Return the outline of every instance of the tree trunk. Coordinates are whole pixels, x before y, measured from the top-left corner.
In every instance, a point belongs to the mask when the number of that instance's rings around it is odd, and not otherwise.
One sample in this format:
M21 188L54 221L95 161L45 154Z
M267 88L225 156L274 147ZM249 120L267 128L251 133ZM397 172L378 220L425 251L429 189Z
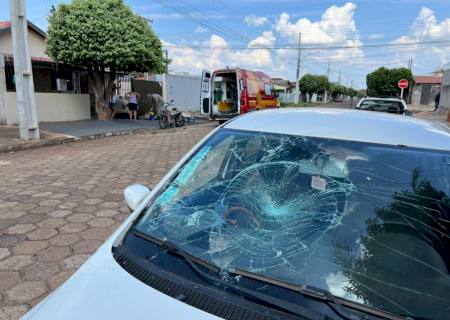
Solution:
M105 78L105 72L96 70L90 73L90 81L95 97L95 104L97 119L102 120L106 120L110 119L111 115L110 109L108 107L114 85L115 76L115 72L111 71Z

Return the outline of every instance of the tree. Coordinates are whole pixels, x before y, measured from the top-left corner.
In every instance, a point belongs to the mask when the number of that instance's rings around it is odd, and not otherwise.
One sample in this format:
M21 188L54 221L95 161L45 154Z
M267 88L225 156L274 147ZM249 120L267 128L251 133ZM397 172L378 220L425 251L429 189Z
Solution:
M382 67L367 75L367 92L369 96L400 96L400 90L398 87L398 81L402 79L407 79L411 83L413 78L410 70L406 68L387 69L387 68ZM405 96L408 95L406 91ZM409 89L405 90L408 91Z
M346 87L342 85L340 85L332 84L330 87L331 92L333 96L334 97L336 97L345 94L346 90Z
M392 201L384 207L375 209L376 217L370 218L366 220L367 231L361 237L359 246L364 249L359 256L353 242L349 243L345 238L338 238L334 243L336 258L349 282L346 289L368 304L381 309L391 310L395 313L403 314L404 310L392 310L395 306L389 301L397 301L397 306L410 304L411 292L420 292L420 282L413 281L405 286L404 280L398 277L399 273L419 269L418 264L426 265L428 279L433 279L433 274L440 271L434 267L438 260L428 260L424 262L417 259L416 248L413 244L409 244L405 235L413 235L435 250L441 257L446 265L450 265L448 249L450 245L450 240L448 236L450 225L450 200L449 195L433 186L431 181L422 178L419 169L413 169L412 174L411 190L398 191L391 196ZM409 288L409 295L406 290L400 296L396 290L386 290L386 283L392 288ZM387 261L392 261L394 272L387 272L379 266L387 265ZM429 298L422 294L419 301L424 302L423 306L435 307L435 302L425 303ZM446 283L444 289L439 288L444 296L450 289L450 285ZM392 235L398 236L398 240L385 245Z
M328 89L330 85L326 76L322 76L309 74L305 74L300 81L299 85L302 92L309 95L309 100L311 100L311 96L315 93L319 94L323 93Z
M358 91L352 88L345 88L345 95L347 95L351 97L352 98L356 96L357 96L358 92Z
M153 32L145 18L139 16L133 13L131 9L120 0L74 0L71 4L60 4L50 17L46 47L46 51L55 61L76 66L83 66L88 70L90 85L95 95L97 116L101 119L105 119L109 117L106 101L109 101L113 89L116 72L121 71L125 72L138 71L163 72L164 68L164 59L160 40Z

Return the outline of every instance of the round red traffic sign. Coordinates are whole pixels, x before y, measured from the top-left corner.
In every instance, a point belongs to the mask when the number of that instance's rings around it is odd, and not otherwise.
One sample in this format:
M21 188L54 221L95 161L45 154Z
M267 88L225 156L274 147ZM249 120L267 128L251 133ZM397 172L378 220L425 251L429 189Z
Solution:
M399 79L398 86L400 89L404 89L408 88L409 84L408 80L404 79L401 79L400 81Z

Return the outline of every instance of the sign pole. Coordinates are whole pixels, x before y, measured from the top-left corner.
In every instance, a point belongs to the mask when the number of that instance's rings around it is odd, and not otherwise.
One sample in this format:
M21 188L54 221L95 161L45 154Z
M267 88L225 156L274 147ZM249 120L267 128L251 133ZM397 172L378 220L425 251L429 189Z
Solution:
M398 86L401 90L401 100L403 100L404 89L409 87L409 83L408 80L404 79L402 79L398 81Z

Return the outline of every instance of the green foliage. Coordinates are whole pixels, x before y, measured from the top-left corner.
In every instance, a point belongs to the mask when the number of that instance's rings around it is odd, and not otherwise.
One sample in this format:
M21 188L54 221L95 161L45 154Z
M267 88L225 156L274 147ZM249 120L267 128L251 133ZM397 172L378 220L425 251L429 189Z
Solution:
M402 79L407 79L411 84L413 79L411 71L406 68L389 69L382 67L367 75L367 94L370 96L400 96L400 90L398 87L398 81ZM409 91L407 89L405 92Z
M164 68L164 59L160 41L151 29L145 19L133 13L131 9L120 0L74 0L71 4L60 4L56 11L50 16L46 51L56 61L74 65L87 67L91 71L102 71L106 68L116 71L145 71L162 72Z
M346 93L347 88L345 86L341 85L335 85L335 84L331 87L331 91L333 95L342 95Z
M330 85L326 76L315 75L309 74L305 74L301 79L299 84L300 88L300 90L304 93L312 94L317 93L319 94L324 92L324 91L329 89Z
M359 90L357 92L357 97L361 98L367 96L367 90L363 89Z
M386 292L386 283L393 287L405 285L398 278L398 272L402 272L405 267L400 262L399 247L401 242L386 245L386 238L389 234L398 236L400 242L403 235L414 234L418 235L435 250L445 251L448 246L448 222L450 218L450 200L447 194L433 186L431 182L421 178L420 171L416 168L412 173L412 189L394 193L389 204L376 210L376 217L366 220L367 234L361 237L362 255L358 255L354 243L349 244L345 239L340 239L334 243L337 261L342 264L345 276L350 280L346 289L370 305L377 306L383 309L390 309L394 307L385 296L381 296L378 292ZM411 254L418 249L412 244L410 245L406 242L401 244L401 255L412 260ZM386 261L396 261L395 268L396 272L384 272L380 265L386 265ZM406 301L410 296L399 296L397 301ZM394 312L403 313L400 308Z
M297 103L285 102L281 101L280 104L281 107L306 107L311 105L310 103L300 102L296 104Z
M358 92L358 91L352 88L346 88L345 93L347 95L351 97L353 97L357 96Z

